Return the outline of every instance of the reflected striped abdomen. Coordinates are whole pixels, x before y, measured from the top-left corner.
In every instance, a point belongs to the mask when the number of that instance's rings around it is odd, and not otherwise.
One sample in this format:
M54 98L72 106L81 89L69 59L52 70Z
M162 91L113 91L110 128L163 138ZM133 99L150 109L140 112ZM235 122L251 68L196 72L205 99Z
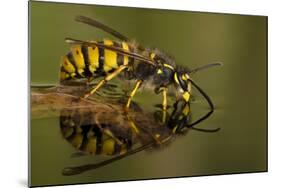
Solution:
M86 125L73 127L67 126L64 125L64 122L61 122L61 129L63 137L76 149L86 154L93 154L97 155L101 154L108 155L123 154L127 152L127 150L131 148L130 144L125 142L120 144L121 143L118 144L115 139L111 137L104 133L100 130L94 125Z

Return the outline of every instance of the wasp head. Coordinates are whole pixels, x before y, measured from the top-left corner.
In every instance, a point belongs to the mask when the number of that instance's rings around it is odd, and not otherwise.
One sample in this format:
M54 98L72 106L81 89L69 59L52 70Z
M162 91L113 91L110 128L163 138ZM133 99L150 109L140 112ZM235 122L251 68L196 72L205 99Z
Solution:
M181 95L183 99L187 102L189 102L191 91L191 84L189 75L185 72L177 71L175 71L173 79L175 84L178 91Z

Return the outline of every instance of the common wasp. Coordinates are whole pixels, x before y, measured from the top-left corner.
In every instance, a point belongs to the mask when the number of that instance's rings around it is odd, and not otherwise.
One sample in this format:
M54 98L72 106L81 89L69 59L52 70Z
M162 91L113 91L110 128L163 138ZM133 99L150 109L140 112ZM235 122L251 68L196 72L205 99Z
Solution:
M80 80L85 80L86 83L90 83L96 79L102 77L102 79L91 89L81 96L81 98L87 98L97 92L104 85L115 77L123 78L123 80L129 80L134 82L134 87L130 92L125 106L125 110L128 111L133 98L138 90L144 85L151 85L152 90L157 94L162 93L162 108L165 112L167 108L167 92L174 92L178 100L182 99L188 103L190 99L192 85L196 88L206 100L210 107L210 112L205 115L208 116L213 112L214 106L209 96L191 79L191 75L196 72L203 69L222 64L217 62L208 64L198 68L191 70L186 69L176 65L174 60L166 54L157 49L146 48L130 39L112 28L94 19L83 16L77 16L76 21L95 27L108 33L117 38L118 40L105 39L100 41L86 41L70 38L66 38L65 41L72 45L71 51L64 56L61 61L60 76L60 80L61 84L67 84L71 81ZM204 119L205 116L197 120Z

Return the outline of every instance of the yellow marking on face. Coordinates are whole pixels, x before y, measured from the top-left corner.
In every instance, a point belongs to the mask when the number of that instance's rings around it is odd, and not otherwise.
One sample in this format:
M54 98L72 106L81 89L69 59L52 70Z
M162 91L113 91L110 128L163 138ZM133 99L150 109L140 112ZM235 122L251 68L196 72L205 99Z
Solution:
M129 47L127 43L126 42L122 42L122 48L127 51L129 52ZM124 56L124 60L123 64L126 65L128 65L129 59L129 57L125 55Z
M84 72L85 65L85 61L82 53L81 46L82 45L74 45L76 46L72 46L71 50L74 60L77 70L77 72L80 74L78 75L84 76L83 72Z
M118 68L117 59L117 53L111 50L109 50L105 49L104 52L104 71L107 72L112 69L114 69ZM110 46L114 45L113 44L113 41L112 41L108 39L104 39L104 44Z
M190 77L187 73L185 74L183 75L188 79L190 79Z
M71 73L70 74L75 72L75 68L70 62L67 57L68 56L64 56L62 59L61 65L62 65L65 71L67 71L67 73Z
M88 47L87 50L88 50L89 64L89 69L92 74L99 66L99 52L98 47Z
M188 88L189 94L191 91L191 84L192 83L188 82Z
M183 74L182 77L183 80L187 81L189 78L190 77L186 74Z
M171 66L172 65L167 64L164 64L164 66L173 70L175 69Z
M183 73L182 78L184 81L188 81L190 78L188 74L184 74ZM187 89L190 93L191 91L191 84L189 81L187 85Z
M151 53L150 56L150 57L153 61L156 55L155 53Z
M164 72L160 69L158 69L157 72L157 74L162 74Z
M102 152L103 154L112 155L114 152L115 146L114 148L115 144L115 141L112 139L106 139L108 140L104 140L103 143L102 148Z
M177 73L175 73L174 76L174 80L175 80L178 85L179 83L179 79L178 81ZM164 65L165 65L165 64L164 63Z
M182 94L182 96L186 102L189 102L190 97L190 93L186 91Z

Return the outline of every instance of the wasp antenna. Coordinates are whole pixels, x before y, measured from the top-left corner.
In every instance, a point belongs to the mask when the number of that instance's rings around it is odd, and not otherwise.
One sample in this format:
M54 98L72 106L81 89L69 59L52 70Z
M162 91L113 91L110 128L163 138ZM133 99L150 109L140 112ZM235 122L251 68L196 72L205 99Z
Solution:
M188 125L188 127L192 127L206 119L214 112L214 106L209 96L192 80L190 78L189 80L193 86L197 89L206 100L208 103L210 107L210 111L200 118L192 123Z
M193 130L194 130L207 133L212 133L216 132L220 130L220 128L212 129L204 129L193 127L190 128Z
M221 62L214 62L212 63L211 63L204 65L200 67L198 67L194 69L189 72L191 74L193 74L199 71L210 68L216 66L221 66L224 64Z

